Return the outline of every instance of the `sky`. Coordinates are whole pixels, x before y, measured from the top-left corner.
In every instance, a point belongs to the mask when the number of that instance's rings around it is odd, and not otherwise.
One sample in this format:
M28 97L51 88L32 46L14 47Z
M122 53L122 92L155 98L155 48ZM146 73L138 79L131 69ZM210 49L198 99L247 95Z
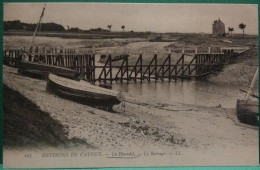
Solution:
M54 22L63 25L66 30L67 25L71 27L79 27L80 29L101 28L107 29L107 25L112 25L112 31L120 31L122 25L125 25L125 31L141 31L164 32L197 33L211 33L214 20L221 19L225 24L226 30L227 32L228 27L233 27L235 31L232 33L243 33L238 27L238 25L243 22L246 26L245 33L250 34L258 34L258 5L240 4L171 4L167 3L161 4L144 4L110 3L47 3L44 17L42 22ZM44 5L43 3L9 3L4 5L4 21L19 20L22 22L31 23L37 23Z

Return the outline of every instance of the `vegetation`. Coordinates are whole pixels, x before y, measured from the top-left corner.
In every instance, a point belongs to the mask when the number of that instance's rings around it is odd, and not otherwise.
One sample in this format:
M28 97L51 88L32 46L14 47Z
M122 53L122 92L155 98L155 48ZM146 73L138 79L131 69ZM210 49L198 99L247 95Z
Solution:
M4 21L4 31L13 30L17 30L30 31L34 31L36 28L37 24L31 24L20 22L20 20L16 20L12 21ZM54 23L43 23L41 24L40 25L39 30L44 32L47 31L65 31L64 27L62 25Z
M244 34L244 30L246 27L246 25L242 23L240 25L239 23L239 28L243 30L243 36Z
M111 31L112 25L107 25L107 26L109 30L110 31Z
M125 27L123 24L121 27L123 30L124 32Z
M232 37L232 32L234 31L234 28L228 27L228 32L230 32L231 34Z
M96 29L91 29L84 32L109 32L109 30L100 28L94 28Z
M73 32L78 33L82 31L83 30L81 30L77 27L73 28L72 26L72 28L68 28L69 33L70 32Z
M66 32L64 31L78 33L97 32L107 32L111 31L112 25L108 25L109 30L100 28L92 28L89 30L81 30L80 28L76 27L69 27L67 24L67 31L62 25L55 23L41 23L38 30L40 32ZM24 23L19 20L15 20L13 21L4 21L4 31L8 31L12 30L19 31L35 31L37 24L32 24Z

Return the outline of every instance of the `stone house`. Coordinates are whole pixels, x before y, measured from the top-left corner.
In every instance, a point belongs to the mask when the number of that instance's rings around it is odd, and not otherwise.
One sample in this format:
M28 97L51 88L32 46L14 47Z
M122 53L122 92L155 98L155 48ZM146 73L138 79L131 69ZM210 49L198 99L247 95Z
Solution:
M212 35L215 36L225 36L226 32L225 34L225 24L219 19L217 20L215 20L212 27Z

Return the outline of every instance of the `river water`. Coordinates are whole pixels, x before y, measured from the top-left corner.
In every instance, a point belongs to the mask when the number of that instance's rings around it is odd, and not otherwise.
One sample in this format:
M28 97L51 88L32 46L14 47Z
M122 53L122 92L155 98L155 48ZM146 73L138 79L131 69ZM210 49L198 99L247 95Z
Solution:
M218 106L219 104L223 107L228 108L234 108L236 103L236 99L243 99L245 95L240 92L238 87L216 85L209 82L195 81L186 81L178 80L173 82L163 81L165 82L160 81L154 82L145 82L141 83L139 82L126 84L128 83L119 84L121 83L113 83L112 88L113 89L118 91L122 91L122 93L135 98L149 101L167 103L179 103L192 104L211 107Z
M243 87L222 85L213 83L209 81L188 80L184 80L178 79L176 81L172 80L169 82L167 78L163 81L159 80L156 83L153 79L149 82L145 79L142 84L140 81L135 83L134 81L127 83L125 80L121 85L120 81L112 83L112 90L120 91L126 96L140 100L156 102L165 103L181 103L198 105L202 106L215 107L220 105L226 108L235 108L237 99L244 99L245 95L240 92L239 89L248 90ZM100 76L101 69L96 69L96 77ZM114 77L118 70L114 68L112 73ZM102 66L103 64L96 61L96 65Z

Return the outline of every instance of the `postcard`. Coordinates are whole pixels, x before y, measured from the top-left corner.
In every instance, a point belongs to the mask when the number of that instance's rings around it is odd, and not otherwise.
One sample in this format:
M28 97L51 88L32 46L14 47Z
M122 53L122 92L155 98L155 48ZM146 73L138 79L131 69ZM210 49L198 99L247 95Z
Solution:
M251 166L259 164L258 89L258 4L225 4L153 3L101 3L64 3L4 3L3 38L3 109L4 115L3 154L4 168L77 168L100 167L152 167L175 166Z

